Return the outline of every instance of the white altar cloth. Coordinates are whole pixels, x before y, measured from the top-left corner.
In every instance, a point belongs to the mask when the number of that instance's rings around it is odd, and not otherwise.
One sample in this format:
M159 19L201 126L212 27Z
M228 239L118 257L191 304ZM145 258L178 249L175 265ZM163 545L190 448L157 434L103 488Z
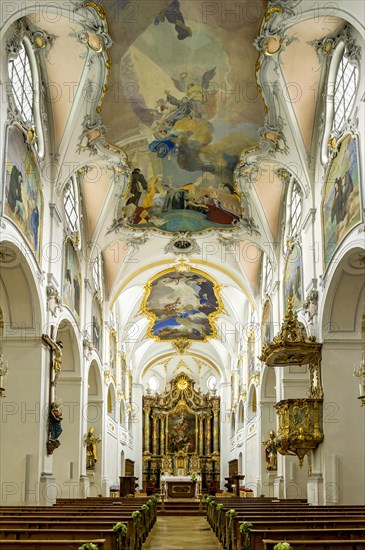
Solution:
M180 481L183 482L191 482L191 476L180 476L166 475L162 475L160 480L165 482L165 494L167 499L168 493L168 483L171 482L171 483ZM195 491L195 497L197 497L198 491L198 479L196 484Z

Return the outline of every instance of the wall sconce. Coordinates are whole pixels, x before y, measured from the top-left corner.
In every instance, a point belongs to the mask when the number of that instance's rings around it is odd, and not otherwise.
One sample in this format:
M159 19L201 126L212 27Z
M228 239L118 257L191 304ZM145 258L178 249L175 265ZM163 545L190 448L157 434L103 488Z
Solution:
M4 391L5 393L5 380L8 373L8 362L3 360L3 354L4 353L0 352L0 398L6 397Z
M361 400L361 406L365 406L365 346L364 346L362 354L362 358L360 363L358 367L355 367L353 375L359 379L359 392L360 394L358 398L359 399Z

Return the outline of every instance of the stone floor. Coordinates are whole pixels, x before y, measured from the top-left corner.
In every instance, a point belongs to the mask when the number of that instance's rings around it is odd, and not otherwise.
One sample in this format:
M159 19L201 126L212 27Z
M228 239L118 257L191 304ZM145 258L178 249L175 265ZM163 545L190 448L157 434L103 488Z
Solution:
M219 550L221 547L211 530L205 518L201 517L173 517L159 516L157 521L147 541L143 547L143 550Z

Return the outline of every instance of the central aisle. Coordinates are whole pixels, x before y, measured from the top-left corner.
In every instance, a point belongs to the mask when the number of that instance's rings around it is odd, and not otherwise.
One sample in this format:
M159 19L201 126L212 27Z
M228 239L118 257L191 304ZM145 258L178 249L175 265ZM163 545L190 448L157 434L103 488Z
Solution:
M181 516L177 517L159 516L151 534L145 545L143 545L143 550L216 550L221 548L217 540L204 517Z

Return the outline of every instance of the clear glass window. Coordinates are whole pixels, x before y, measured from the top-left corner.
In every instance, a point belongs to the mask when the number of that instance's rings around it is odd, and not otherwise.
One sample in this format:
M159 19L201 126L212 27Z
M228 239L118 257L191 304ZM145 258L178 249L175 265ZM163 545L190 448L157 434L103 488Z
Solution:
M64 196L64 204L65 212L67 223L73 232L77 232L79 226L78 221L77 200L76 202L75 185L73 179L71 179L66 189Z
M217 381L216 377L213 375L212 375L208 378L207 383L207 388L211 391L216 389Z
M156 376L151 376L148 381L148 385L150 390L155 392L156 391L158 390L159 386L159 382Z
M265 281L264 288L264 294L267 295L270 293L272 284L273 276L273 271L271 261L266 257L265 269L264 280Z
M19 50L18 55L14 58L9 59L8 64L8 69L14 101L18 110L25 122L34 122L33 111L34 90L32 72L27 52L23 44L21 44Z
M342 128L350 115L354 104L358 83L358 68L350 62L345 53L342 56L337 73L334 94L334 110L333 129L339 132Z
M299 230L299 226L301 218L302 208L302 197L300 189L298 183L294 181L294 183L291 195L290 212L290 232L291 236L295 236Z

